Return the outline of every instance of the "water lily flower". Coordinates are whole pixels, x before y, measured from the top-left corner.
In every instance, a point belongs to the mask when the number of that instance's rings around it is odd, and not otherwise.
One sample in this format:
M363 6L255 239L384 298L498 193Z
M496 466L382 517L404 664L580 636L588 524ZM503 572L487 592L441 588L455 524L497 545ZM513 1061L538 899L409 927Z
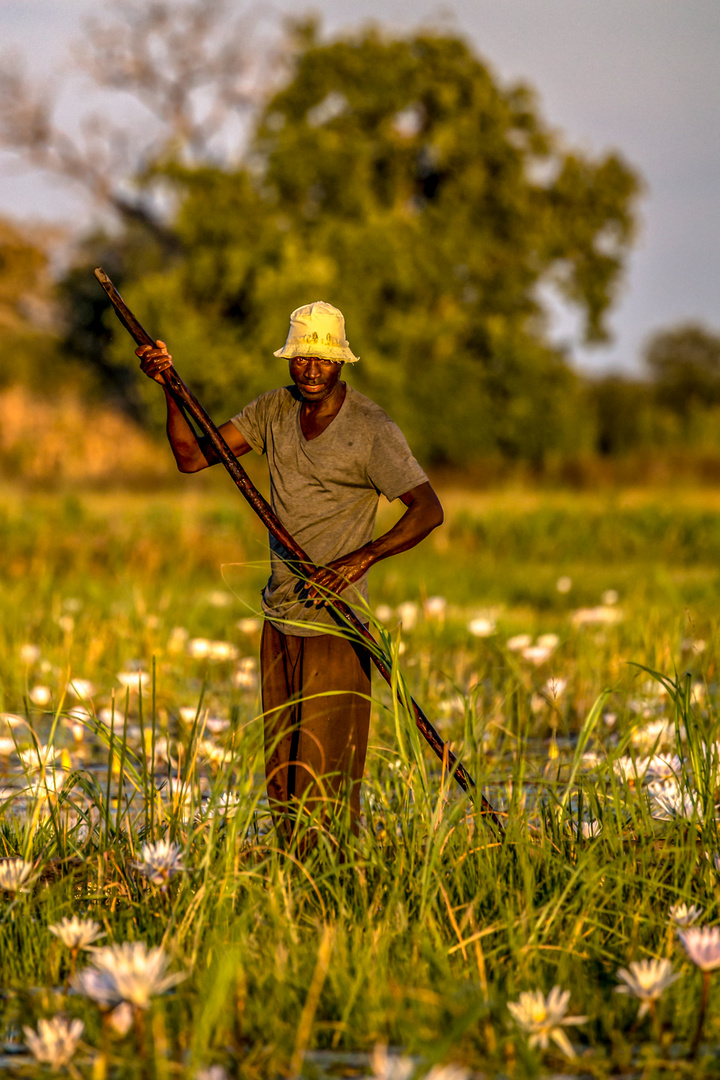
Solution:
M121 685L132 693L137 693L139 688L141 692L149 689L152 680L152 676L149 672L139 671L121 671L116 676Z
M75 1019L70 1022L58 1015L50 1020L39 1019L37 1032L27 1026L23 1027L28 1046L37 1062L49 1064L53 1070L58 1071L69 1063L75 1053L79 1039L84 1029L83 1020Z
M68 692L73 696L79 699L87 699L92 697L96 689L93 683L89 680L78 678L72 678L68 684Z
M206 1068L199 1069L194 1075L194 1080L228 1080L228 1075L225 1069L220 1064L215 1064Z
M49 931L59 938L66 947L72 950L77 950L86 948L105 933L99 923L90 919L82 919L75 916L71 918L64 917L59 923L48 926Z
M99 970L95 967L89 966L76 973L72 980L72 984L79 993L93 1000L102 1008L108 1008L118 1005L123 999L119 991L113 972L105 969Z
M424 601L423 606L425 617L430 620L434 619L440 621L444 619L446 613L447 603L446 598L442 596L430 596Z
M461 1066L452 1063L442 1066L437 1065L432 1067L423 1080L468 1080L471 1075L469 1071Z
M692 820L698 816L699 810L694 798L688 791L682 790L677 782L668 781L662 791L650 795L650 813L653 818L661 821Z
M41 684L39 684L32 687L29 692L29 698L37 707L45 707L52 701L52 692L50 688Z
M13 728L28 724L25 718L19 715L7 712L0 712L0 724Z
M205 729L210 733L214 735L220 734L228 730L231 726L231 722L228 718L208 717L205 722Z
M539 1045L542 1049L546 1049L551 1038L568 1057L575 1057L575 1052L563 1028L570 1025L578 1025L586 1022L587 1016L566 1016L570 992L554 985L546 999L540 990L522 992L518 1002L508 1002L508 1007L516 1022L529 1036L530 1047Z
M634 729L631 736L631 743L639 749L648 752L656 746L665 746L672 745L675 740L675 724L667 718L661 717Z
M148 881L157 885L166 886L175 875L185 870L181 855L182 847L165 840L160 840L154 843L146 843L141 850L141 862L135 864Z
M411 1058L402 1055L390 1054L385 1046L375 1045L371 1059L374 1080L408 1080L415 1070L416 1064Z
M609 605L603 605L591 608L582 608L575 611L572 616L571 621L572 625L576 627L588 625L614 625L623 620L623 612L619 608Z
M114 1032L123 1038L128 1033L133 1023L133 1013L132 1006L123 1000L109 1013L108 1022Z
M42 771L57 760L61 755L61 751L55 749L55 747L51 744L46 745L38 744L19 752L19 756L26 769L33 770Z
M559 644L560 640L559 636L555 633L546 633L539 636L536 643L540 648L555 650Z
M234 686L239 689L252 690L256 689L258 684L257 663L254 657L243 657L239 661L236 669L232 677Z
M34 865L20 858L8 858L0 860L0 891L16 893L28 892L27 886L30 882L29 880L34 870Z
M418 605L411 601L406 601L397 606L396 610L397 614L401 621L403 630L407 632L412 631L416 625L418 614Z
M169 652L174 653L181 653L184 649L189 636L187 629L185 627L177 626L172 628L167 647Z
M684 902L680 902L670 907L669 914L671 921L678 927L685 928L693 925L702 914L704 909L696 905L689 906Z
M720 927L699 927L691 926L686 929L677 930L677 934L690 959L701 971L709 973L720 968Z
M524 648L520 652L522 658L538 667L550 658L554 652L555 646L542 645L537 643Z
M528 634L518 634L513 636L506 641L506 648L512 652L520 652L525 649L529 648L532 644L532 637Z
M629 964L630 970L620 968L617 973L624 985L616 986L616 992L634 996L641 1001L638 1017L640 1019L647 1013L662 994L664 990L680 977L679 973L673 973L672 964L668 959L645 959Z
M223 661L238 659L239 652L238 648L234 644L224 641L211 641L210 646L209 659Z
M601 822L596 819L586 819L579 823L574 821L568 821L567 825L577 836L581 836L586 839L593 839L600 835L603 827Z
M210 640L203 638L193 638L188 643L187 650L190 656L195 659L203 659L208 657L210 652L211 644Z
M208 603L212 606L219 608L227 607L232 605L234 601L233 596L228 592L221 590L214 590L207 594Z
M174 986L187 976L183 973L166 974L170 959L161 946L148 949L144 942L127 942L96 949L92 965L79 973L75 978L75 986L83 994L108 1005L114 1005L124 1001L139 1009L148 1009L151 999Z

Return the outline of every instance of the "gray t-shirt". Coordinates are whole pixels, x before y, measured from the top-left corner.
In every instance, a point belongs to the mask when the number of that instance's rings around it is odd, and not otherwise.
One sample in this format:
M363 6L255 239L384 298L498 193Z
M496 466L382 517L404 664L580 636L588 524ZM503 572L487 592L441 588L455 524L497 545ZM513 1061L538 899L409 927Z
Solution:
M330 424L318 437L307 441L300 426L301 397L294 386L282 387L259 396L231 420L255 452L267 455L271 487L271 506L282 524L316 565L325 565L371 541L380 492L392 501L428 479L411 453L402 432L379 406L348 385L342 406ZM263 593L263 609L280 632L296 636L312 636L323 632L322 625L337 625L327 607L312 605L300 595L303 584L282 558L283 547L270 535L271 575ZM367 601L367 581L365 577L342 593L342 598L352 605L360 597Z

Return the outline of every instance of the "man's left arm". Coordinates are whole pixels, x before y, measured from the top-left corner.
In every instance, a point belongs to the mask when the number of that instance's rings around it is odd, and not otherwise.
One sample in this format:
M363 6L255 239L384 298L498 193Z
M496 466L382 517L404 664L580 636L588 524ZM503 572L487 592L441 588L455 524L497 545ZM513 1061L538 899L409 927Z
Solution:
M309 579L311 586L308 593L310 598L321 599L329 592L339 594L349 585L359 580L376 563L384 559L412 548L443 522L444 516L441 504L434 490L428 481L413 488L399 497L406 506L404 514L392 528L376 539L317 570ZM318 585L318 590L311 585Z

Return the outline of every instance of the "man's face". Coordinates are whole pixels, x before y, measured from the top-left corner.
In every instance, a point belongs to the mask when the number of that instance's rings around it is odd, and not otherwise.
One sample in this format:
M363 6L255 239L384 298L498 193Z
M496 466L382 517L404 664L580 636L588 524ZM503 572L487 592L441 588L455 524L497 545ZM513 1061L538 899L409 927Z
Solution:
M304 401L315 403L322 401L329 397L335 388L339 379L343 364L315 357L292 357L289 362L290 376L297 387Z

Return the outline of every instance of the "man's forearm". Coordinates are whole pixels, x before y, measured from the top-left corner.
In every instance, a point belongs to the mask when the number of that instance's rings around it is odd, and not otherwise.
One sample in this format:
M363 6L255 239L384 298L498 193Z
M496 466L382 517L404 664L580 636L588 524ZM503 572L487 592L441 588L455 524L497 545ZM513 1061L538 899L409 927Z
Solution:
M370 559L370 565L414 547L443 522L443 510L436 497L423 502L419 500L409 506L403 515L393 527L368 545L365 550Z
M216 462L217 458L212 448L206 439L199 441L183 413L166 387L164 387L167 407L167 420L166 429L169 442L179 470L183 472L194 472Z

